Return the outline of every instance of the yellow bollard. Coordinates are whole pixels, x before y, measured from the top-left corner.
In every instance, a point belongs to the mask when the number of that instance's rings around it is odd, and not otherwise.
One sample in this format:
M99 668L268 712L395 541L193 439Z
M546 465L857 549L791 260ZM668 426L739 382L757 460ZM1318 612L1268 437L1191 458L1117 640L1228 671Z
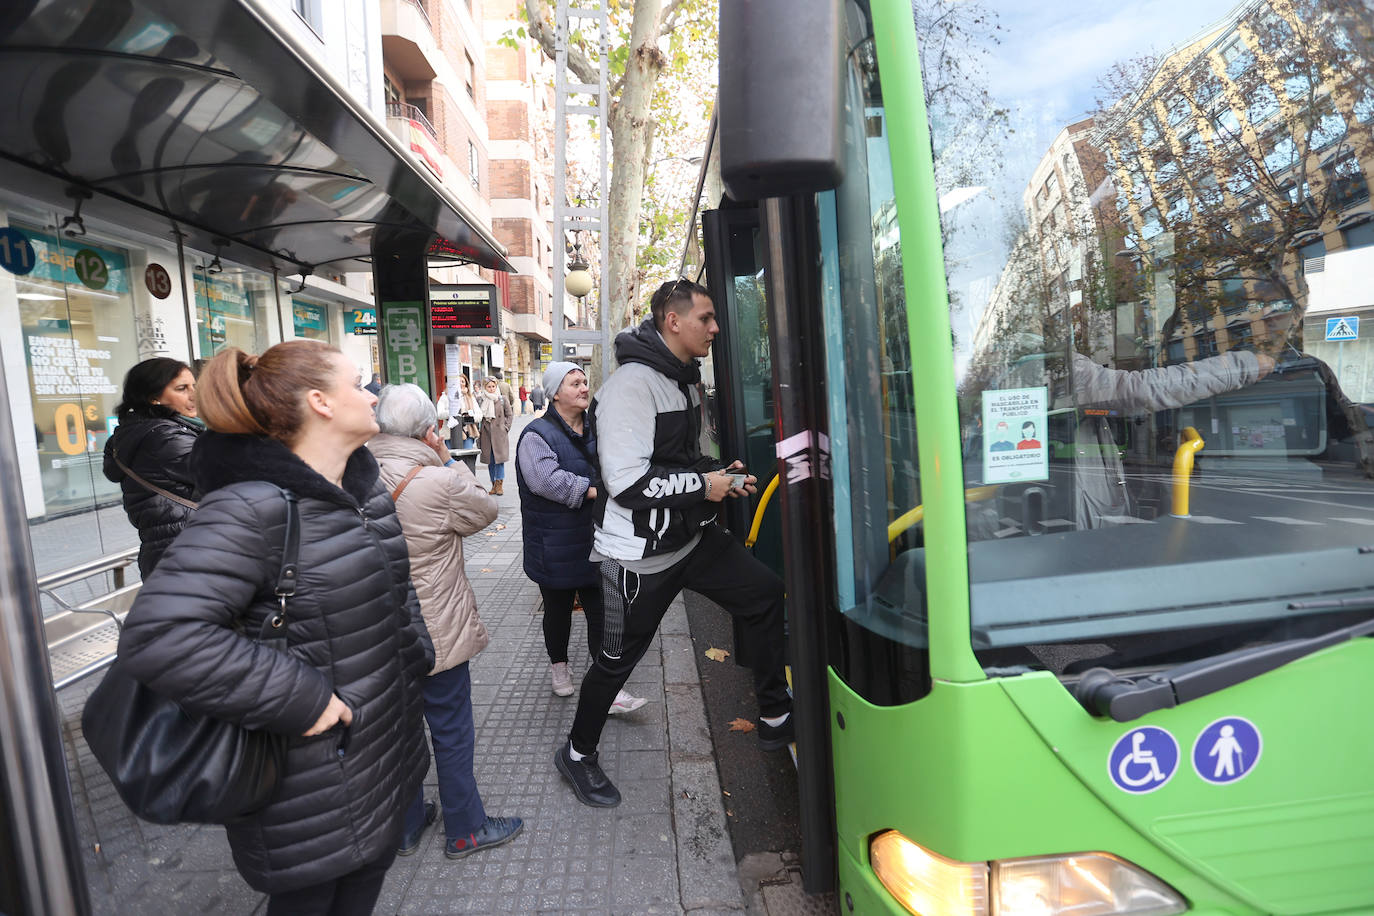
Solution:
M1173 469L1172 516L1178 518L1189 518L1189 499L1190 481L1196 453L1204 448L1205 443L1195 428L1190 426L1183 429L1183 439L1176 452Z

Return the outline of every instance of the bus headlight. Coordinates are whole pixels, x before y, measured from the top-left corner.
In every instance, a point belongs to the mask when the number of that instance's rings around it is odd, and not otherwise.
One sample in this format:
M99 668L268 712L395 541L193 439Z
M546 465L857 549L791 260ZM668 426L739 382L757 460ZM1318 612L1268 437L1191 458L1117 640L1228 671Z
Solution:
M926 850L895 831L890 830L876 836L869 847L874 873L891 894L912 913L918 916L982 916L988 912L988 867L986 863L966 863L950 860Z
M1186 911L1187 903L1167 885L1123 859L1101 852L1004 860L972 863L953 861L921 847L893 829L875 836L869 850L875 875L899 903L916 916L1172 916Z
M998 916L1052 916L1071 913L1075 916L1167 916L1184 912L1187 908L1185 901L1165 884L1132 864L1107 853L1093 852L1075 855L1006 860L993 862L994 913Z

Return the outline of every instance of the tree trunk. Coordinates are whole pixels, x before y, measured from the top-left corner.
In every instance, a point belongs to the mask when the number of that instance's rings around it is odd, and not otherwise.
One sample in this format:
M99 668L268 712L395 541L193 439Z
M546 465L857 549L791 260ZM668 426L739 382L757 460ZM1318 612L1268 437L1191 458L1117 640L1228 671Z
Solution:
M602 279L606 289L607 313L599 317L615 331L625 326L639 296L637 263L640 209L652 142L654 125L650 109L655 85L666 61L657 44L663 25L664 0L636 0L632 19L629 54L624 75L619 82L619 97L613 97L609 106L609 127L612 147L608 207L608 226L603 227L599 244L608 252L608 271ZM555 38L552 17L542 0L525 0L530 35L551 59L555 58ZM575 49L569 49L568 67L582 82L597 83L596 63Z
M621 95L612 105L609 119L614 153L610 180L609 231L603 234L603 244L608 244L607 315L601 317L616 331L626 325L639 296L637 259L639 220L645 178L652 145L654 123L650 111L654 88L666 60L657 45L661 24L662 0L636 0L629 52Z

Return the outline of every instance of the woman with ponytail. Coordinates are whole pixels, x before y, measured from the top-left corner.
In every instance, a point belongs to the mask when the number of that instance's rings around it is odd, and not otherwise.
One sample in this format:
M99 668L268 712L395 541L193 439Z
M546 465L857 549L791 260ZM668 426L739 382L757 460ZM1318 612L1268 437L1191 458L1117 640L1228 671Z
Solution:
M377 400L346 356L319 341L298 340L275 345L258 358L231 348L213 358L201 374L198 402L209 431L197 440L192 459L201 505L144 584L120 638L118 665L151 688L175 699L189 711L291 736L285 773L270 804L225 825L236 866L251 886L269 895L267 914L370 914L400 839L403 811L419 790L429 761L423 742L421 681L435 661L412 584L404 537L375 461L363 444L379 431L371 410ZM300 541L296 591L286 602L286 649L276 652L251 638L279 606L273 595L284 549L286 504L284 490L298 500Z

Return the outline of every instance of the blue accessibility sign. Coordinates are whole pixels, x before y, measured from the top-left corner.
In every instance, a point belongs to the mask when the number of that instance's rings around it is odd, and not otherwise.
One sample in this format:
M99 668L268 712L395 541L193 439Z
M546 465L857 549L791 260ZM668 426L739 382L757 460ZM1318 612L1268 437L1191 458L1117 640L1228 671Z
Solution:
M1325 326L1325 341L1357 340L1359 335L1359 316L1346 316L1342 317L1327 318Z
M1204 781L1220 785L1234 782L1246 776L1258 762L1262 751L1262 737L1257 727L1248 720L1240 717L1226 717L1213 722L1200 733L1192 748L1192 760L1195 771Z
M1121 790L1135 794L1145 794L1161 788L1174 776L1180 761L1180 751L1176 740L1170 732L1156 726L1141 726L1126 733L1115 742L1109 755L1108 766L1111 779Z

